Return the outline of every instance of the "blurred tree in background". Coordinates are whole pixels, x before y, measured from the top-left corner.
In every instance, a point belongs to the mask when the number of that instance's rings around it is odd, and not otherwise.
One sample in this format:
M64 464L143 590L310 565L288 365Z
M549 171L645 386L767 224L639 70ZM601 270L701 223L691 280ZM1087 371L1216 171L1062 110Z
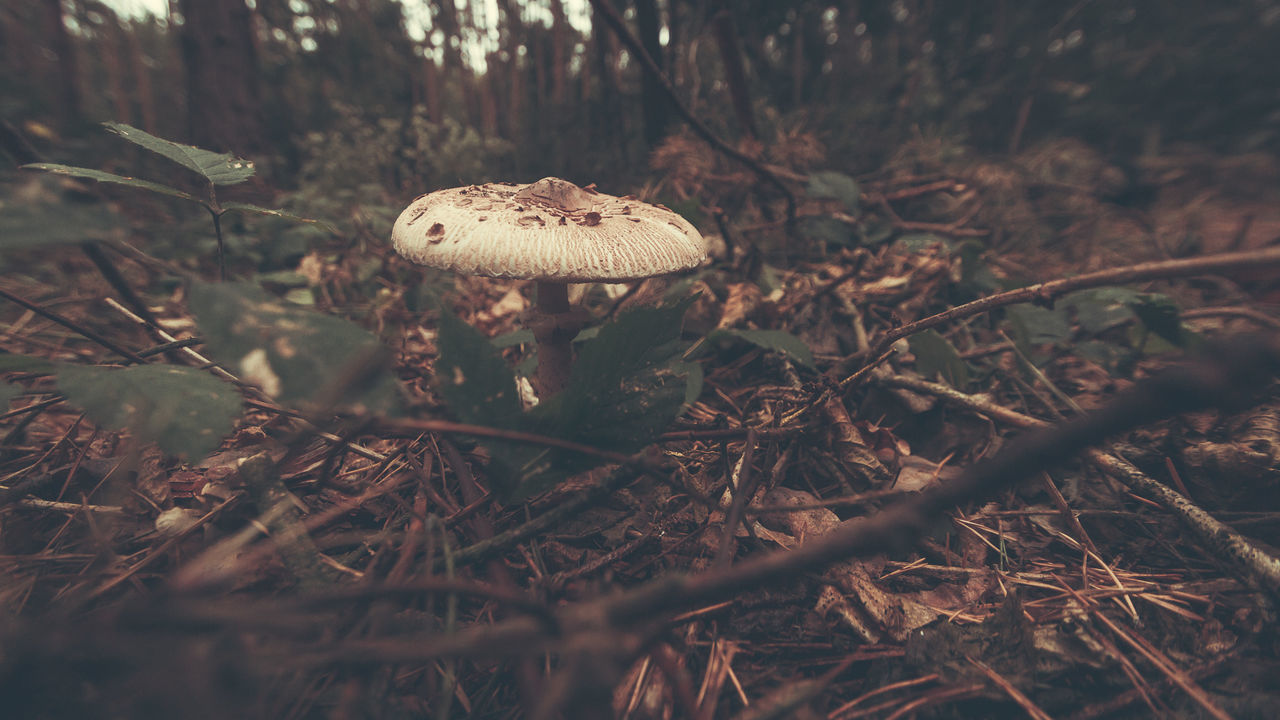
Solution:
M161 135L257 157L276 184L287 186L312 159L304 154L351 141L350 158L389 156L377 179L392 193L418 192L434 185L559 175L581 182L628 183L644 178L649 153L679 125L659 86L596 17L586 0L178 0L161 16L123 17L110 2L91 0L8 0L0 10L0 117L28 129L55 156L88 127L101 119L126 122ZM826 165L852 174L879 168L903 142L932 137L985 154L1015 151L1048 137L1076 136L1121 163L1184 142L1223 154L1280 150L1280 2L1270 0L1017 2L998 0L856 2L852 0L609 0L691 109L731 142L774 143L779 133L801 129L821 140ZM468 162L440 161L430 173L420 167L425 145L460 133L489 148ZM354 134L354 126L382 129Z

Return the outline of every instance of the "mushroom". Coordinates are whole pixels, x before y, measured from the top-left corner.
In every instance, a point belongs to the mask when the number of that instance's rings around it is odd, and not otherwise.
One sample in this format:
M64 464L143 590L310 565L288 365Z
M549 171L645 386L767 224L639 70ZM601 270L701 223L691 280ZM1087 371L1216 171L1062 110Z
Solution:
M706 259L705 241L691 224L666 206L645 204L630 196L621 198L596 192L593 185L582 188L560 178L548 177L527 185L494 183L441 190L418 197L397 219L391 235L396 251L415 263L468 275L536 280L536 316L532 325L539 359L535 387L544 399L566 387L572 360L572 341L584 323L571 309L566 288L569 283L632 281L694 268Z

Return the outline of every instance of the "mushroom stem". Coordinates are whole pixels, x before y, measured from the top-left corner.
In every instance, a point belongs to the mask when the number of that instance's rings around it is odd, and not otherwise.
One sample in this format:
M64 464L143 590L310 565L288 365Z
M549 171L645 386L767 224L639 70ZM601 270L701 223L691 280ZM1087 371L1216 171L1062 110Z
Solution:
M541 316L533 326L538 357L536 383L539 396L545 399L557 394L567 386L573 357L572 341L580 329L580 324L570 311L567 283L550 281L538 281L536 288L536 307Z

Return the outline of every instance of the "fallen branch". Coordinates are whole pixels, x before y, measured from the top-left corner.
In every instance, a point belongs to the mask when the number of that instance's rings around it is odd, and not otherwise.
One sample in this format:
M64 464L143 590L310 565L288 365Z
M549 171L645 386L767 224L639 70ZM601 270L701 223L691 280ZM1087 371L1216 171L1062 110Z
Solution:
M787 551L778 551L726 568L695 575L668 575L628 592L566 607L556 613L561 634L555 638L545 635L544 624L532 618L518 618L449 635L385 638L364 642L346 642L291 653L287 660L296 665L362 664L392 662L419 662L442 657L511 655L552 650L610 654L634 652L635 642L619 642L616 631L646 632L661 618L732 598L758 588L804 576L848 558L909 547L940 516L959 503L986 499L1043 469L1062 462L1117 433L1176 414L1212 407L1234 407L1280 372L1280 342L1247 335L1219 345L1201 361L1140 382L1101 409L1054 427L1043 427L1042 421L967 396L945 387L904 378L885 380L886 384L927 392L1035 430L1013 441L998 455L973 465L957 479L885 509L877 515L846 521L836 531Z
M1135 491L1157 502L1167 511L1179 518L1192 532L1198 541L1216 557L1223 558L1228 569L1254 587L1267 593L1274 599L1280 600L1280 560L1253 545L1249 540L1202 509L1181 494L1149 477L1123 458L1095 449L1089 449L1084 452L1091 464ZM1050 426L1044 421L1012 410L975 396L965 394L944 385L901 376L877 380L882 384L936 397L1012 425L1023 428L1045 428Z
M1076 290L1141 281L1210 274L1233 270L1250 269L1280 265L1280 247L1254 251L1209 255L1192 258L1144 263L1101 271L1032 285L982 298L902 326L892 330L875 343L865 357L877 357L898 340L952 321L980 314L1000 307L1027 302L1048 304L1057 298Z

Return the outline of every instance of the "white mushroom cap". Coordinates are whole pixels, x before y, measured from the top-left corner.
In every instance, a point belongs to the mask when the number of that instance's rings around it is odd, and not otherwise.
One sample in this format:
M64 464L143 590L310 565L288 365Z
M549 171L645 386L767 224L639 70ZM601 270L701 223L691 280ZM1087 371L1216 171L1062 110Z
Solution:
M495 183L442 190L418 197L398 218L391 233L394 246L401 255L416 263L469 275L568 282L620 281L644 278L694 268L706 259L706 244L693 226L674 211L635 200L607 195L557 178L545 178L529 185Z

